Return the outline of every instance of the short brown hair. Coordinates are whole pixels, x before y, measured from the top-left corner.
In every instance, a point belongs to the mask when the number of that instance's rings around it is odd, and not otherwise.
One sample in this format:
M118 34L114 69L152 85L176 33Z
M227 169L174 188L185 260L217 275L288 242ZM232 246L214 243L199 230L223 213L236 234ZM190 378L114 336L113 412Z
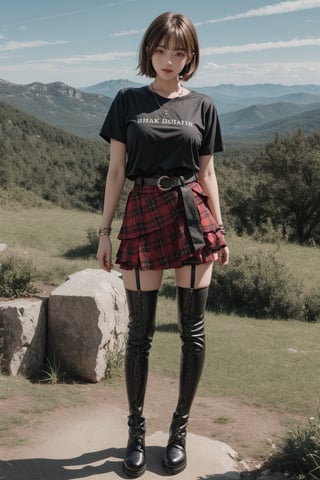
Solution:
M173 41L176 49L182 48L186 50L188 57L192 59L183 69L179 76L181 80L186 81L190 79L196 71L199 65L199 46L198 37L194 26L188 17L182 14L166 12L154 19L147 29L142 39L140 46L139 54L138 73L146 76L152 78L156 76L151 59L154 52L163 39L167 47Z

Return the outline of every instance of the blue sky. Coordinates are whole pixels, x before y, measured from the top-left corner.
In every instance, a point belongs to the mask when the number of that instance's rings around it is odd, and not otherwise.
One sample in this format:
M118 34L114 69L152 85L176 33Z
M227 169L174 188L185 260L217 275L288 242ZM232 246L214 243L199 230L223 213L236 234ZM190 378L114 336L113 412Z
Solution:
M196 26L201 48L200 68L195 78L189 82L190 86L206 86L224 83L245 84L261 83L304 84L309 83L320 84L320 0L292 0L288 1L264 0L160 0L56 0L52 2L36 0L2 0L0 12L0 78L17 84L26 84L36 81L47 83L59 80L75 87L88 86L108 80L121 78L146 83L146 79L136 76L137 52L144 30L157 15L166 11L180 12L189 16Z

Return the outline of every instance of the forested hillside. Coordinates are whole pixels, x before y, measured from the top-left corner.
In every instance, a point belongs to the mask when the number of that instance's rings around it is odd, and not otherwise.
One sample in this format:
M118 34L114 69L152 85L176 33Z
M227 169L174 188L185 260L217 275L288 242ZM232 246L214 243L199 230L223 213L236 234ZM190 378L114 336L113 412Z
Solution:
M320 109L309 110L303 113L274 121L267 122L255 128L250 129L249 131L245 132L247 142L253 141L257 143L264 143L269 142L274 138L275 134L279 133L282 135L293 135L298 130L302 130L305 134L310 135L319 130L320 124Z
M101 197L104 186L101 180L107 170L108 152L107 144L89 140L70 134L50 126L0 101L0 188L10 189L12 187L19 187L33 192L43 199L51 201L60 206L67 208L76 208L95 209L101 207Z
M223 131L227 137L244 137L245 142L249 134L255 138L263 138L263 136L268 139L272 138L275 132L287 134L294 133L297 129L302 128L307 134L320 127L320 103L308 104L297 104L281 102L277 103L271 103L267 105L260 104L251 106L244 109L233 112L220 115L220 119Z

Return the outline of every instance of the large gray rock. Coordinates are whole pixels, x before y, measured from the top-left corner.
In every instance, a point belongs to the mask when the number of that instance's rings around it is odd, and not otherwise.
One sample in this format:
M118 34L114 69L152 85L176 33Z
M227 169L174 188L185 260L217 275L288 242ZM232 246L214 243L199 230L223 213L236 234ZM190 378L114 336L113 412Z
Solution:
M47 326L46 315L46 300L30 299L17 299L0 303L0 354L1 370L3 373L15 375L20 374L31 378L40 372L44 365Z
M116 272L108 273L100 269L87 269L71 275L67 281L51 292L48 309L48 345L49 357L60 364L63 369L72 375L94 382L102 380L106 375L108 363L113 356L123 352L124 348L128 317L124 286L122 280Z

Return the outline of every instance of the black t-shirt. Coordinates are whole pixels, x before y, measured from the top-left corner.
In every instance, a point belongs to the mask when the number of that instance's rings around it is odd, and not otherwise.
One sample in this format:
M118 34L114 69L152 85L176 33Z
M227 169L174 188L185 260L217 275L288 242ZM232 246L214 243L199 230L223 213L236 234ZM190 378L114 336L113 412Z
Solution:
M103 124L100 135L109 142L113 138L126 144L127 153L126 176L131 179L141 176L160 176L166 174L179 175L199 171L199 155L206 155L215 153L223 150L223 146L218 116L214 105L210 97L193 91L186 95L170 99L157 95L147 87L121 89L113 101Z

